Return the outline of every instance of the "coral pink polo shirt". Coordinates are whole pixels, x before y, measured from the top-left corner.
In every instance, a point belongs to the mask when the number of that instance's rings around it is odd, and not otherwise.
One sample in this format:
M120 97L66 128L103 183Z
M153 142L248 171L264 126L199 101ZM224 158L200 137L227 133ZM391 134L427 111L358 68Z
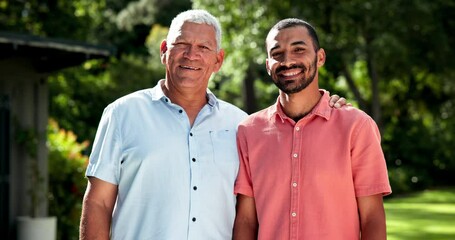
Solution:
M333 108L328 106L329 96L325 91L320 101L311 113L296 123L284 115L279 103L250 116L240 124L237 137L240 160L240 168L235 187L235 193L246 195L255 198L259 227L259 239L349 240L360 238L359 218L356 197L391 193L385 160L380 143L380 134L376 124L367 114L353 107Z

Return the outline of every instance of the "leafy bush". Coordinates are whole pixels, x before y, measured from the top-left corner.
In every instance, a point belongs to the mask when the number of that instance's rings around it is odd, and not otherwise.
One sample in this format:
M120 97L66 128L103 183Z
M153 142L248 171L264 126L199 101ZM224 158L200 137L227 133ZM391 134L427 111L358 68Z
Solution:
M49 215L57 216L58 220L58 239L65 240L78 239L79 231L79 222L82 206L82 199L86 186L87 182L84 176L85 171L88 161L88 157L81 152L90 145L87 141L80 143L77 142L77 136L72 132L61 129L56 121L51 119L48 124L48 130L47 134L48 140L47 144L49 151Z

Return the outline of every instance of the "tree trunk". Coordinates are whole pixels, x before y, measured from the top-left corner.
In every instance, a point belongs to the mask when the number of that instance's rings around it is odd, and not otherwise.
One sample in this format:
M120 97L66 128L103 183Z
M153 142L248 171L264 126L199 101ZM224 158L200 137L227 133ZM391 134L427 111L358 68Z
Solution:
M372 99L371 104L371 113L372 117L376 122L381 132L382 132L382 115L380 99L379 84L379 79L373 59L373 54L371 50L370 49L370 44L368 41L366 46L367 50L366 53L367 63L368 73L371 80Z
M350 72L345 62L343 62L342 65L343 68L342 71L345 77L349 87L353 93L356 99L359 104L359 108L363 110L368 113L369 113L369 110L365 100L362 96L354 81Z
M256 74L254 70L254 63L250 63L244 80L243 83L243 88L244 110L249 114L253 113L253 112L257 111L256 99L255 95L254 86L254 82Z

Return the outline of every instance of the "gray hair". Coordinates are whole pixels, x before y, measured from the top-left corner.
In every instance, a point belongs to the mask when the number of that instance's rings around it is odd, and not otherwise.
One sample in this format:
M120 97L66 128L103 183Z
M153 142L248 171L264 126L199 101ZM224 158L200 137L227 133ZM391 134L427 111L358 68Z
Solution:
M188 22L200 24L206 24L214 27L215 32L216 36L217 51L221 50L221 33L222 35L221 27L219 21L215 17L205 10L193 9L195 10L188 10L180 13L172 20L167 37L166 41L170 44L175 38L175 34L177 34L184 23Z

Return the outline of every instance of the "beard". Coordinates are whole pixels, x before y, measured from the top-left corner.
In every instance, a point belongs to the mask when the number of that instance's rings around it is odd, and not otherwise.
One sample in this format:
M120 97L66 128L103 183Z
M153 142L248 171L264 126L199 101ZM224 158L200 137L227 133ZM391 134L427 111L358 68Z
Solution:
M316 68L317 61L317 57L316 55L313 61L308 68L302 64L289 67L282 66L277 68L272 76L274 83L281 91L287 94L291 94L300 92L313 82L317 72L317 66ZM301 68L304 74L300 78L290 80L286 79L282 79L277 73L283 70L291 69L293 68Z

